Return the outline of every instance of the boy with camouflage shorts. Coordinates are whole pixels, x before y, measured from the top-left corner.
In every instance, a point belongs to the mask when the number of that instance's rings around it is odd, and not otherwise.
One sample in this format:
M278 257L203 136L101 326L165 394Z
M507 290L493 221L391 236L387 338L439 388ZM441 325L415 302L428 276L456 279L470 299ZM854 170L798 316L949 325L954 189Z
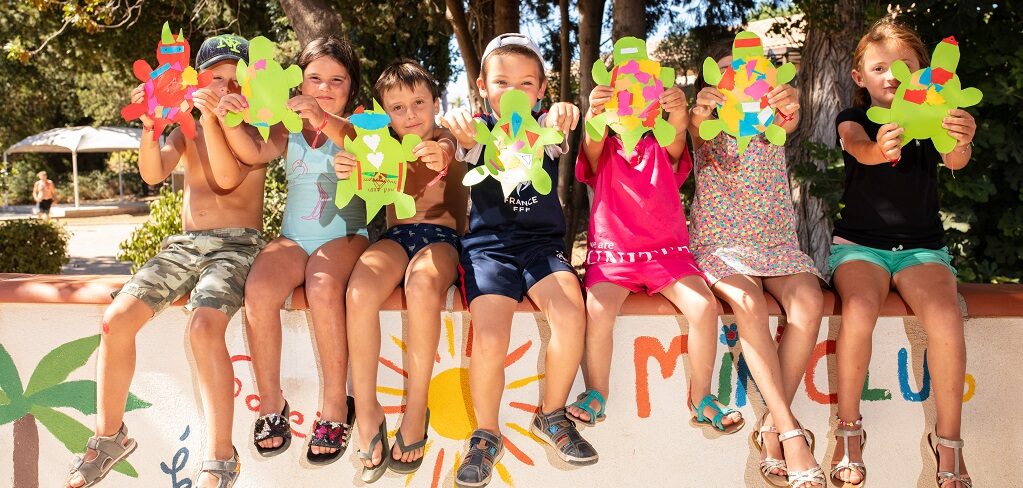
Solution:
M195 481L195 487L233 487L241 467L231 441L233 414L233 370L224 337L230 317L243 305L244 282L252 262L264 244L261 234L263 190L266 167L248 167L230 182L218 181L211 169L210 158L233 158L214 112L221 96L240 91L235 76L237 60L247 58L247 42L238 36L223 35L205 40L197 53L195 64L200 71L214 71L212 84L193 93L194 101L202 116L194 140L188 140L179 128L172 130L162 148L153 136L153 121L144 115L139 161L140 176L150 185L164 181L180 162L186 169L182 218L184 233L166 238L162 251L146 263L117 294L104 313L97 371L97 410L96 435L89 439L86 453L75 460L65 483L66 488L90 487L101 481L117 462L127 457L138 445L128 435L122 420L135 365L135 335L147 321L176 300L190 293L185 309L191 312L188 325L189 342L195 362L208 435L205 460ZM131 92L134 104L143 101L143 85Z

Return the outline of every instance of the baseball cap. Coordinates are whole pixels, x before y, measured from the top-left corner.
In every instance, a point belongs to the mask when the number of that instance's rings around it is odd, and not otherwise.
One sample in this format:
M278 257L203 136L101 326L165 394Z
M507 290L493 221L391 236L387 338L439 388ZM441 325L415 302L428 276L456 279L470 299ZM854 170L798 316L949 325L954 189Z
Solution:
M224 60L244 60L248 58L248 41L244 38L231 34L223 34L206 39L202 44L196 54L195 64L198 69L205 69Z
M481 60L481 67L485 62L487 57L495 50L501 47L512 45L519 45L527 48L535 54L539 60L543 63L543 57L539 48L530 38L523 34L519 33L506 33L498 36L489 42L484 51Z

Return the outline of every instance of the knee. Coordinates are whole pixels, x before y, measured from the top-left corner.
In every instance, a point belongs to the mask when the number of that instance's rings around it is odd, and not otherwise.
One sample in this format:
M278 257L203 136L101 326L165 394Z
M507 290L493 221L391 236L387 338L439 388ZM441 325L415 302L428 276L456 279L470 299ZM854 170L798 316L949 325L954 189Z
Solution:
M407 299L411 302L435 302L444 292L451 283L444 283L440 276L434 271L416 271L410 272L408 278L405 283L404 288Z
M222 321L216 320L204 314L194 313L192 318L189 323L189 338L194 347L197 345L209 344L215 341L223 341L225 336L226 328Z
M137 329L127 322L127 315L124 310L111 307L105 311L101 321L101 329L104 338L108 340L119 340L134 339Z
M744 293L736 300L734 305L736 314L751 316L758 318L767 316L767 308L766 301L762 293L758 292L756 293Z
M351 280L343 294L345 303L348 310L361 310L378 306L383 300L392 290L382 291L380 286L367 280Z
M244 306L246 310L260 311L271 310L279 310L283 304L283 299L280 293L276 291L269 281L265 280L255 280L251 279L246 280L244 291ZM291 291L284 292L285 297Z
M509 330L495 325L481 325L473 323L473 354L487 357L504 356L507 352L509 336Z
M315 277L311 277L306 280L305 291L307 301L311 307L324 307L337 308L342 305L346 296L346 291L342 289L342 284L330 278Z
M566 299L552 304L552 310L550 316L550 326L562 333L581 336L585 333L587 306L583 304L581 297L579 300ZM616 313L612 310L607 313Z

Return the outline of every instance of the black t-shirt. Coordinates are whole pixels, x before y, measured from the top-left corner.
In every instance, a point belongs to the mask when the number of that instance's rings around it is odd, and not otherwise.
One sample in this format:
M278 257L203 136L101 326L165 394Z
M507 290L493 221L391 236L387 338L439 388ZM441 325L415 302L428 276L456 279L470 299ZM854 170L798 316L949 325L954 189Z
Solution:
M943 247L943 227L940 219L937 189L937 171L943 160L930 140L914 140L902 148L901 159L897 164L884 163L876 165L861 164L851 155L843 150L846 177L840 218L835 222L834 235L858 244L879 249L894 250L918 248L939 249ZM861 125L871 141L875 141L880 125L869 120L863 108L848 108L838 115L835 126L847 121Z

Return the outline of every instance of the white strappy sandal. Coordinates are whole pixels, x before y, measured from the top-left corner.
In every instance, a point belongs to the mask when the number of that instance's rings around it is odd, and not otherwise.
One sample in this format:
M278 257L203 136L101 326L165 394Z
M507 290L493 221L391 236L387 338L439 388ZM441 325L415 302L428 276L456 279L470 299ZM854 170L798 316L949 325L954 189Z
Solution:
M792 488L802 488L806 483L816 484L823 488L826 483L825 474L818 464L805 470L799 471L787 470L787 476L788 486ZM779 443L797 437L803 437L809 447L812 455L815 442L811 432L800 428L792 430L779 434Z
M961 451L964 446L964 441L960 440L951 440L938 436L935 429L934 439L936 439L936 444L932 440L932 435L928 433L928 443L934 456L936 465L940 466L940 456L938 450L938 446L943 446L952 449L955 458L953 471L937 471L936 476L936 483L938 488L944 488L944 484L953 481L958 482L966 488L973 488L973 484L969 475L964 475L960 473L960 455Z
M862 417L854 422L846 422L836 418L839 423L835 433L836 437L841 439L844 447L843 451L844 455L840 461L832 465L830 476L832 483L836 486L842 488L858 488L864 485L866 480L866 467L864 463L851 461L849 457L849 439L852 437L860 437L860 448L861 456L866 443L866 434L862 427ZM857 484L841 480L836 476L843 470L847 470L854 471L860 474L860 480ZM850 430L842 427L856 427Z

